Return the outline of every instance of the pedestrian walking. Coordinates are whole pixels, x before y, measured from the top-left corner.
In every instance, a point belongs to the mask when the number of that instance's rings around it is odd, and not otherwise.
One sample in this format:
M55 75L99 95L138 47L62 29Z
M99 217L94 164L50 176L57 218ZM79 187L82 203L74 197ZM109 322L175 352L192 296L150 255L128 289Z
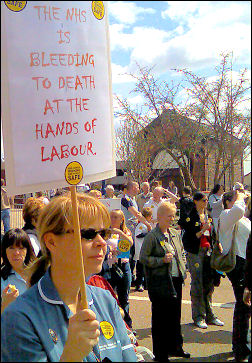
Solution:
M191 278L191 289L190 289L192 313L192 318L196 326L202 329L206 329L209 324L220 326L225 324L215 316L212 307L212 295L214 291L215 273L210 267L210 258L212 245L211 234L211 222L208 217L206 210L208 200L205 194L201 192L196 192L193 197L194 206L185 221L184 228L183 241L184 247L187 253L187 263Z

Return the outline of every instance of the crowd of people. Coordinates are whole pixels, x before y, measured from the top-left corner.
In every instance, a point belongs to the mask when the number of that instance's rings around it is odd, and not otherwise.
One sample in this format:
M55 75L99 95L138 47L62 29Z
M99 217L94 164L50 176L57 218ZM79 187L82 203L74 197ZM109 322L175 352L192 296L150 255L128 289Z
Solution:
M143 361L147 360L168 361L170 356L190 358L190 354L184 350L181 328L181 315L182 293L184 281L189 273L191 280L190 288L192 321L199 329L207 329L209 325L223 326L224 322L213 312L212 299L215 287L220 285L222 277L226 275L231 283L236 301L233 316L232 347L235 360L241 362L250 360L249 331L249 321L251 314L251 234L251 197L241 183L235 183L233 189L225 192L222 185L216 184L209 195L199 190L192 193L191 187L185 186L179 198L177 186L171 180L167 189L156 183L143 182L140 186L136 181L129 181L120 194L116 194L113 185L108 185L102 191L87 185L77 191L79 222L81 231L83 262L85 270L88 308L82 310L80 295L80 277L76 270L77 253L73 241L73 216L71 206L71 196L68 188L57 189L47 197L40 192L25 201L22 212L24 223L23 228L9 228L10 203L2 181L2 199L5 211L1 215L4 225L4 233L1 243L1 302L2 324L2 361ZM151 305L151 324L153 353L144 347L139 348L130 311L129 295L131 287L140 292L147 290ZM225 274L212 268L210 262L214 244L220 242L220 249L225 253L229 252L233 238L235 242L236 262L234 268ZM120 209L107 210L100 198L120 198ZM104 289L110 289L115 299ZM165 335L160 326L166 326ZM163 314L167 310L172 314Z

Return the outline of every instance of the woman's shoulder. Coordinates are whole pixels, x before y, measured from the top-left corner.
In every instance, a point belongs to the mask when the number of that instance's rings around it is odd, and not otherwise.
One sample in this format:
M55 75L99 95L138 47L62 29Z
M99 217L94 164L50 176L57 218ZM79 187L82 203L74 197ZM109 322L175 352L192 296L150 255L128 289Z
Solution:
M90 285L86 285L89 290L90 294L91 293L94 305L97 307L99 306L99 309L106 310L113 311L115 304L117 304L115 299L110 292L110 291L101 287Z

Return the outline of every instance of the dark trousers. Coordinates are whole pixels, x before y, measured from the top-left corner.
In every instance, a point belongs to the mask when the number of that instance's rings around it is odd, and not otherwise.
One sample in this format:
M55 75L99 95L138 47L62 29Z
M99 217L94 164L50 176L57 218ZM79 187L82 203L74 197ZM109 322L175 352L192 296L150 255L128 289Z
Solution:
M136 264L136 278L135 285L137 288L141 286L141 285L143 286L145 285L144 278L144 268L142 263L138 260Z
M236 301L235 304L233 319L232 345L235 357L247 357L250 353L251 349L249 343L249 319L251 315L251 310L243 301L243 294L245 286L245 262L246 260L236 255L236 266L231 272L227 273L227 275L232 284L233 289Z
M129 295L131 283L131 271L130 267L129 262L125 262L127 263L118 263L119 266L123 273L123 278L118 278L112 269L111 272L111 279L108 280L112 287L116 290L118 297L119 303L125 314L124 319L130 328L132 328L132 320L129 314Z
M174 297L163 299L153 299L152 304L152 331L153 353L156 360L161 362L167 359L171 354L177 350L181 349L183 344L183 338L181 332L181 313L182 291L182 278L173 278L174 287L177 293L177 297L175 299Z
M130 249L130 255L129 262L131 271L132 279L134 280L135 278L134 269L136 265L136 261L134 260L135 250L135 245L133 244Z

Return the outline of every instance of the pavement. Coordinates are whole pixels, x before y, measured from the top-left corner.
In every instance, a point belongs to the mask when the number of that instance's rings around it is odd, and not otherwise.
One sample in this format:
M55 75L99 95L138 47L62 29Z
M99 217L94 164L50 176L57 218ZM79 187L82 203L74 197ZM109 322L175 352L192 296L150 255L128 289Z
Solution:
M209 325L207 329L200 329L193 325L191 314L190 287L190 273L185 281L185 286L183 287L182 306L182 320L181 318L182 333L184 337L184 350L192 354L190 359L170 357L170 362L235 362L232 352L232 326L233 312L235 300L231 284L227 277L221 279L221 285L215 288L213 295L213 309L218 318L225 323L223 327ZM147 291L137 293L132 286L130 294L130 314L133 321L133 328L137 333L136 337L138 341L139 345L147 347L152 351L151 325L151 303L148 297ZM164 327L160 327L165 332Z

